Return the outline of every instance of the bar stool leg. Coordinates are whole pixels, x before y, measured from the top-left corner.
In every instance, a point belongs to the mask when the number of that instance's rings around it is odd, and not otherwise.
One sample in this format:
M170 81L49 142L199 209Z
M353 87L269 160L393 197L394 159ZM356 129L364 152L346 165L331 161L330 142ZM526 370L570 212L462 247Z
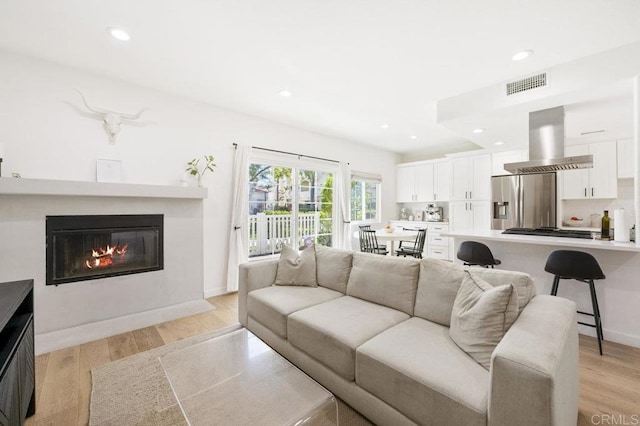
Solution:
M589 285L592 302L592 306L594 315L596 329L597 333L599 350L601 355L603 354L602 349L602 344L603 336L600 316L595 287L593 280L589 280Z
M551 292L551 295L556 296L558 291L558 287L560 279L557 275L554 275L554 279Z
M595 304L595 312L593 313L597 313L598 318L601 325L601 317L599 309L599 304L597 298L597 294L595 288L595 284L593 285L593 289ZM602 340L604 340L603 329L602 331L602 326L600 326L600 333Z

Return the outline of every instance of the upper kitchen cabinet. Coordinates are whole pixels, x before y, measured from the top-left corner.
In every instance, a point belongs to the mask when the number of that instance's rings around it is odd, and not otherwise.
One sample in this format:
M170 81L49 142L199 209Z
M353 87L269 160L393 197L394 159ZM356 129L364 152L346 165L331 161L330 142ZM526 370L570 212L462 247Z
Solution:
M449 187L451 176L450 165L448 160L441 160L428 162L397 165L397 202L418 202L447 201L449 198Z
M450 197L452 170L451 163L448 159L434 162L434 171L433 175L434 185L434 196L433 201L449 201Z
M397 202L412 202L431 201L434 191L434 184L433 179L434 167L434 163L422 163L420 164L403 164L397 166Z
M509 151L499 152L491 154L491 176L506 175L512 173L504 169L504 164L528 161L528 150L516 150L514 151Z
M604 142L585 145L565 146L565 157L593 154L593 168L589 169L569 170L561 172L562 178L562 199L584 199L617 198L617 164L616 141L612 142Z
M452 181L451 200L487 200L491 198L491 189L490 185L491 169L491 156L487 154L473 156L456 158L451 160L452 170Z
M626 178L634 178L634 143L633 139L626 139L617 141L617 176L619 179Z

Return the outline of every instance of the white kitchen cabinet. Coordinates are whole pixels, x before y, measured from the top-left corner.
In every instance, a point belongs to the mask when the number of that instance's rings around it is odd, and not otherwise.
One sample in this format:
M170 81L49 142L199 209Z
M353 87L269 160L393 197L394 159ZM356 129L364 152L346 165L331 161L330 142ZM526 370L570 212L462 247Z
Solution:
M455 232L463 230L486 230L490 229L491 217L491 213L490 209L491 203L488 199L481 201L456 201L450 203L450 219L453 231Z
M397 170L396 180L397 186L396 194L397 202L410 202L414 201L415 195L415 189L414 166L398 166L396 170Z
M434 197L433 201L449 201L450 197L450 188L452 176L451 175L451 163L448 159L443 161L438 161L434 162L433 178L434 182Z
M634 143L633 139L626 139L617 141L617 176L619 179L626 178L634 178Z
M499 152L491 154L491 175L494 176L509 174L511 173L504 169L504 165L508 163L513 163L527 161L528 159L528 150L516 150L514 151L509 151Z
M417 165L397 165L397 194L396 198L397 202L419 202L430 201L434 190L433 174L434 166L431 162Z
M565 156L593 155L593 168L589 169L570 170L562 171L562 199L590 199L617 198L617 165L616 142L602 142L584 145L575 145L565 147Z
M397 166L397 183L396 202L418 202L447 201L449 198L449 185L451 178L449 160L444 161L434 161L415 164L401 164Z
M491 169L491 156L487 154L473 156L456 158L451 160L452 172L452 179L451 200L487 200L491 198L491 189L490 185Z

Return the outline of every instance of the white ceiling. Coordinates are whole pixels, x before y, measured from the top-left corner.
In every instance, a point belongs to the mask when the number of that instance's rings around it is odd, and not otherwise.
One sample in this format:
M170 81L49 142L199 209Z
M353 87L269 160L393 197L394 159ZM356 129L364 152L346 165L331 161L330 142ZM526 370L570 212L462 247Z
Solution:
M171 1L145 0L0 0L0 48L46 59L315 131L378 146L396 152L458 151L475 146L463 131L457 134L435 123L437 101L640 40L640 0L486 0L482 1L440 0L323 0L193 0ZM129 31L133 39L125 44L112 39L104 32L107 26L122 26ZM511 56L520 49L533 49L536 53L524 62L511 62ZM277 94L287 88L294 95L285 99Z

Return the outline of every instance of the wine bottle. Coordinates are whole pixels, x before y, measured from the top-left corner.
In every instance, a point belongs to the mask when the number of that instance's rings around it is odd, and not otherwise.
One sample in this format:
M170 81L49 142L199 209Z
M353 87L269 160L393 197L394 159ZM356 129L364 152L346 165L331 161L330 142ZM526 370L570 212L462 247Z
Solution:
M608 210L604 210L604 216L602 217L601 224L601 238L606 239L606 238L610 238L610 219L608 215Z

